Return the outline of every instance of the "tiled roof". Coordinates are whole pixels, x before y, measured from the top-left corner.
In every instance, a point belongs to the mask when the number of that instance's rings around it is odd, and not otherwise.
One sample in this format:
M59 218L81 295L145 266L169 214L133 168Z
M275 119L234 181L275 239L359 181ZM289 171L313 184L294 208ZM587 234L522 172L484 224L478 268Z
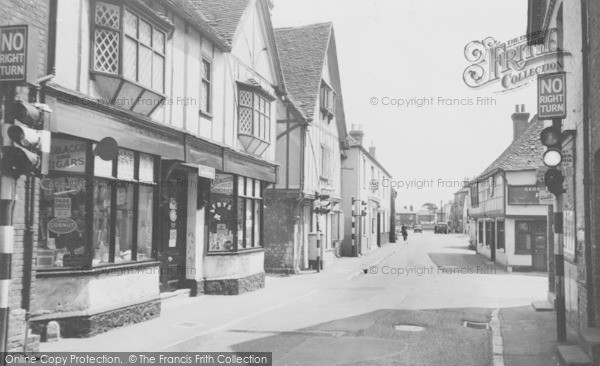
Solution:
M242 15L247 7L249 0L190 0L194 8L204 16L207 21L231 47L232 41L236 30Z
M298 27L292 27L275 29L275 37L287 91L307 118L312 119L319 96L322 69L332 30L332 23L321 23Z
M231 45L227 43L226 39L220 35L217 29L209 23L209 21L206 17L193 3L195 1L185 0L163 0L168 4L170 8L176 9L179 14L185 18L199 29L204 32L206 36L220 48L227 50Z
M539 120L536 114L528 124L524 132L486 169L479 175L480 179L492 172L498 170L510 171L521 170L531 170L543 166L542 157L545 149L540 140L540 133L543 128L543 121Z

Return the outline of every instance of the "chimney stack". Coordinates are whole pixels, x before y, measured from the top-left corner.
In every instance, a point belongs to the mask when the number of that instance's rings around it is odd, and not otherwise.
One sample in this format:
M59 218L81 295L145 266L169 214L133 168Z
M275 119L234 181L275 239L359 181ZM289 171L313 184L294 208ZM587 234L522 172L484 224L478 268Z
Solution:
M413 212L413 207L414 206L410 205L410 211Z
M529 120L530 114L525 112L525 104L516 105L515 112L511 117L513 121L513 142L520 136L521 136L527 127Z
M358 125L358 129L355 129L355 124L352 124L352 129L349 133L350 136L355 140L356 140L359 145L362 146L363 139L364 135L364 133L362 130L362 124L360 124Z
M371 146L369 148L369 154L374 158L376 158L376 149L373 143L373 141L371 141Z

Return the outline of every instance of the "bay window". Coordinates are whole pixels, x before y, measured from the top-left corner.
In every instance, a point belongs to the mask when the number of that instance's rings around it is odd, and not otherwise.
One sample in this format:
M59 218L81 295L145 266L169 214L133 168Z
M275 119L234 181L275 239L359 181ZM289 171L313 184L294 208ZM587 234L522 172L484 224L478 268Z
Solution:
M167 35L173 26L161 16L155 13L151 9L133 1L118 2L96 1L92 7L92 28L93 40L90 70L100 92L108 98L110 102L135 112L150 115L164 100L165 63Z
M270 144L271 136L271 102L275 99L263 93L248 87L239 86L238 93L238 135L241 142L246 151L252 154L260 156Z

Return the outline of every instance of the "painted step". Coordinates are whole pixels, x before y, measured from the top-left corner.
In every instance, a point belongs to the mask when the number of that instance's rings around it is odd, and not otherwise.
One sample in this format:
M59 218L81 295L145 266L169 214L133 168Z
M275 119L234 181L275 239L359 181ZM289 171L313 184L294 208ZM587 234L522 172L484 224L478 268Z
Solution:
M567 346L558 346L558 356L561 366L593 366L592 360L590 358L579 346L575 345L569 345Z
M587 328L580 331L579 334L580 346L587 354L591 356L592 360L596 362L596 364L600 364L600 328Z

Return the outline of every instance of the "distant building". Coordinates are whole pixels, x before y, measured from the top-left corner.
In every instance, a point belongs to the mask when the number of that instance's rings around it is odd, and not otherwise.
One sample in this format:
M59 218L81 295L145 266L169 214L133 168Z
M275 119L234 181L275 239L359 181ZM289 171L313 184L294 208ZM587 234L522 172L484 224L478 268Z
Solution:
M346 213L344 227L344 238L342 246L342 256L355 256L377 248L377 246L388 242L392 211L390 205L392 193L390 173L386 170L376 158L376 150L374 146L367 149L363 144L364 134L360 126L356 130L354 125L349 134L349 149L346 156L342 161L342 210ZM352 207L354 203L356 215L355 220L355 239L353 248L352 231Z
M540 197L545 196L536 174L543 164L540 159L544 150L539 137L544 124L535 117L528 122L529 114L524 112L524 106L517 106L517 111L512 115L514 132L513 140L509 147L482 173L470 183L470 216L476 223L477 252L510 268L522 267L540 271L547 271L547 206Z

